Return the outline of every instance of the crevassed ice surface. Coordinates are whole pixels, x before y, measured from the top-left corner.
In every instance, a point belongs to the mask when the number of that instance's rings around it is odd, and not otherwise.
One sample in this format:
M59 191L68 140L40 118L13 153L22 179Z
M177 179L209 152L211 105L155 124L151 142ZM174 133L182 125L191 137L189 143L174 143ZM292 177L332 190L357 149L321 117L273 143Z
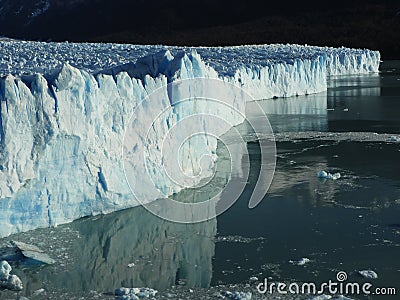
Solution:
M125 131L135 107L148 95L160 88L165 90L158 105L145 105L140 108L141 115L146 116L163 109L162 103L173 104L177 101L170 96L165 84L181 79L201 77L219 79L242 88L256 99L263 99L321 92L327 89L327 76L332 75L378 72L380 57L379 52L341 48L337 49L294 45L272 45L211 48L191 48L105 44L46 43L16 41L0 41L0 73L5 76L0 80L0 225L0 236L44 226L49 226L68 222L87 215L110 212L138 205L125 180L121 153ZM210 113L216 109L212 102L198 106L194 105L183 108L178 105L163 119L156 122L151 133L139 128L133 133L138 140L148 140L151 146L147 152L146 160L135 165L138 184L134 186L135 194L145 201L155 200L140 183L140 177L147 176L149 166L155 171L152 175L155 186L165 194L170 195L181 190L181 185L172 183L162 172L156 172L164 167L160 155L162 139L183 116L199 113ZM181 166L189 175L198 173L202 155L208 155L216 159L217 138L210 136L202 136L184 145ZM244 121L242 116L226 112L222 117L234 126ZM233 97L230 104L244 114L246 103L239 97ZM213 126L220 126L206 122L200 125L205 133ZM209 169L201 173L204 178L212 174L211 165ZM197 177L187 185L196 185L201 180Z

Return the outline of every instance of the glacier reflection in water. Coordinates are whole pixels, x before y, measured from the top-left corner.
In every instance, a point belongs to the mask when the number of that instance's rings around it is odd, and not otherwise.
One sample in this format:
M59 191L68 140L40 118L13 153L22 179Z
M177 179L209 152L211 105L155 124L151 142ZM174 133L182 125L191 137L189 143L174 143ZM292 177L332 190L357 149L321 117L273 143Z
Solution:
M142 208L138 207L102 216L82 219L69 224L50 229L39 229L32 232L22 233L10 238L38 245L57 261L55 265L41 267L33 266L24 267L17 262L13 265L15 273L19 275L25 284L25 288L23 292L26 296L31 296L34 291L44 288L48 291L66 291L79 294L84 294L92 290L110 292L122 286L131 287L139 287L146 286L161 290L165 289L177 284L184 284L191 287L208 287L211 281L212 273L212 258L214 254L214 238L216 234L216 220L195 224L179 224L166 221L152 215ZM2 240L2 247L6 245L6 240Z

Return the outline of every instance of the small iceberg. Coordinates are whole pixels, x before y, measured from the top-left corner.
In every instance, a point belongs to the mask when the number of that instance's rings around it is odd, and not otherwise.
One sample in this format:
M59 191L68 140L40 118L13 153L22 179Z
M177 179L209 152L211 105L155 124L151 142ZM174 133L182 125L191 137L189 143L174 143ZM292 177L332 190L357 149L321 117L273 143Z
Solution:
M237 300L251 300L252 298L252 293L250 292L239 292L235 291L235 292L226 291L226 292L222 294L225 298Z
M400 136L390 136L388 139L389 142L396 143L400 143Z
M317 173L317 177L321 179L324 179L337 180L341 178L341 174L340 173L336 173L332 174L328 172L324 171L321 171Z
M357 273L365 278L372 279L376 279L378 278L378 274L374 271L370 270L361 270L363 271L357 271L359 272Z
M155 297L158 292L159 291L149 288L120 288L115 290L115 295L120 297L117 299L126 300L132 300L147 299Z
M43 251L36 246L17 241L12 241L11 244L17 248L25 258L31 259L39 263L46 264L54 264L55 260L51 258Z
M259 280L258 277L254 276L253 276L249 278L249 280L254 282Z
M301 258L301 259L296 261L290 260L289 263L291 263L295 265L302 266L312 261L308 258Z
M23 284L20 278L16 275L11 275L12 268L11 267L7 261L1 261L0 264L0 287L3 288L15 291L21 291L23 288Z

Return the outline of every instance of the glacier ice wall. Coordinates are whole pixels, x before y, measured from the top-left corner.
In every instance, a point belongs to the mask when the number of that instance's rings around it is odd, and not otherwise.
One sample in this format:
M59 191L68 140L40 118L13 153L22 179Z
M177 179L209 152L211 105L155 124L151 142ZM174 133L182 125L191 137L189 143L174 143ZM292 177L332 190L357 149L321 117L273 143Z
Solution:
M167 83L190 78L217 78L241 87L256 99L315 93L326 90L328 75L376 72L379 65L379 53L366 50L328 50L293 47L273 48L275 52L283 51L290 58L285 60L276 58L263 61L260 57L264 46L252 46L244 59L236 57L231 52L238 54L235 47L226 49L227 57L232 59L232 65L225 57L225 66L217 59L213 59L218 51L210 52L209 48L199 48L200 55L192 49L183 48L182 52L175 48L151 54L129 63L100 72L92 72L74 67L67 63L56 73L40 75L18 76L7 75L0 80L0 222L0 236L41 227L66 223L84 216L115 211L138 205L126 183L121 154L125 129L136 106L148 95L158 89L165 89L162 102L174 103L165 87ZM200 107L193 105L184 111L178 104L166 119L156 124L151 134L152 146L147 163L155 170L162 167L162 162L159 158L159 148L162 138L179 119L191 113L211 112L215 107L210 103ZM201 157L207 154L216 159L217 138L201 137L186 145L181 164L188 174L198 174ZM171 184L166 177L155 172L154 181L158 189L169 195L180 191L183 186ZM140 183L139 175L135 192L146 201L155 200ZM141 109L142 115L150 115L162 107L144 105ZM234 125L241 124L243 117L233 116L227 113L224 117ZM231 104L244 113L246 104L236 97ZM138 164L138 175L147 173L145 164ZM147 138L146 133L138 130L136 134L138 139ZM206 133L211 127L220 124L205 124L203 129ZM213 174L205 170L203 177ZM188 184L196 185L198 179Z
M60 72L49 82L41 75L35 75L30 82L24 82L20 79L8 76L1 81L2 92L1 103L1 164L0 175L1 235L6 235L16 231L23 231L38 227L65 223L87 215L110 212L138 205L126 182L121 154L125 129L135 106L147 95L157 89L163 89L165 97L161 101L172 102L165 87L168 82L176 78L183 79L194 77L217 77L217 73L211 68L206 66L196 53L173 58L168 51L139 61L134 69L138 78L130 77L127 72L120 72L114 76L105 74L93 75L65 64ZM186 114L212 110L212 104L199 108L195 105L189 107L191 111L181 111L179 104L167 119L155 124L154 130L147 138L145 130L137 132L137 139L151 138L152 148L148 164L161 168L161 162L157 161L162 138L173 124ZM203 154L212 154L215 161L217 141L214 137L203 137L185 145L185 156L180 165L190 173L196 173L196 168L200 168L200 160ZM147 170L144 162L138 163L136 173L138 177L138 194L142 201L156 200L147 194L147 187L141 185L141 176L146 176ZM170 195L183 189L178 185L170 185L163 176L159 177L155 174L155 182L158 188ZM163 106L142 105L140 114L144 116L156 113L162 110ZM239 103L233 105L244 112L245 103ZM244 118L231 119L233 125L239 124ZM155 70L151 70L156 62L162 62ZM204 178L213 174L205 172ZM144 72L139 74L138 69Z

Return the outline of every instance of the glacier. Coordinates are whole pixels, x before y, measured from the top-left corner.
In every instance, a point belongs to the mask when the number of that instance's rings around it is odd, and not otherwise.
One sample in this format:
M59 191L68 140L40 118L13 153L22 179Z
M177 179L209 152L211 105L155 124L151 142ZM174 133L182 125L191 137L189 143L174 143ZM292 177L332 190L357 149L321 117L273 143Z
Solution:
M85 216L107 213L139 205L126 181L121 151L124 146L124 134L129 127L131 114L147 96L160 89L161 99L155 106L143 105L139 109L142 116L152 115L170 103L174 109L155 123L151 132L145 132L138 126L133 135L138 140L149 140L146 161L134 166L138 181L133 187L136 195L146 202L156 200L155 195L147 193L148 187L140 181L142 176L147 176L149 167L154 171L153 182L164 195L171 195L212 175L212 168L216 160L217 137L200 136L185 144L179 163L185 174L195 178L182 185L173 183L164 173L157 171L163 169L163 161L160 157L163 138L173 126L190 114L218 113L233 126L243 123L247 98L232 97L230 104L240 113L222 110L210 102L183 106L177 102L165 86L169 83L194 78L218 79L230 86L238 86L251 95L254 100L310 94L326 91L328 76L379 72L380 55L378 51L293 45L273 45L222 47L179 47L100 44L48 43L17 41L0 41L0 104L0 237L17 232L66 223ZM198 125L206 133L221 124L200 121L187 127L188 132ZM211 158L205 169L202 165L204 154ZM220 133L230 129L223 127ZM199 92L194 89L188 94Z

